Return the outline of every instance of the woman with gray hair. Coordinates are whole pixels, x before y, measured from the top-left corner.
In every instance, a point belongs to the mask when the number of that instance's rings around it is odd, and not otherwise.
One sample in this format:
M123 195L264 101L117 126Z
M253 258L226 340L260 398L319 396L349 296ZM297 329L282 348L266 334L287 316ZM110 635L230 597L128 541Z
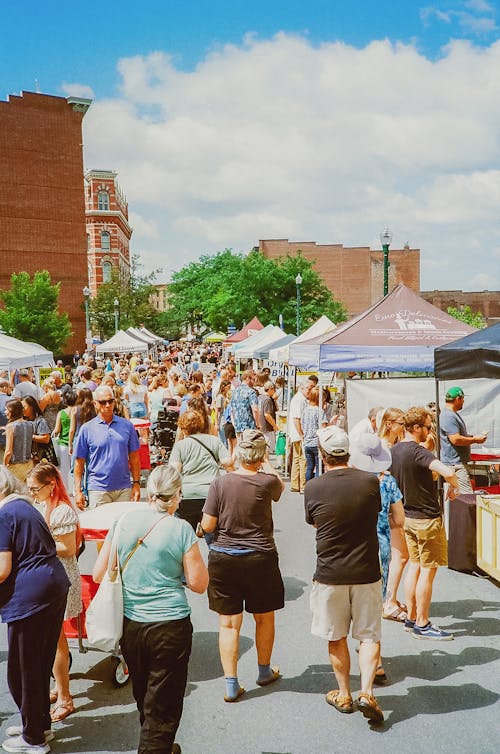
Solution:
M181 750L173 741L181 718L192 639L191 609L187 601L182 577L184 573L188 589L202 594L207 587L208 575L193 529L187 522L174 516L182 496L180 475L171 465L157 466L150 474L147 485L148 504L137 504L135 509L121 517L109 531L94 568L93 577L96 582L101 581L108 566L114 532L118 527L117 557L122 576L124 607L124 627L120 645L132 679L133 692L140 715L141 730L138 753L172 754Z
M49 696L50 678L65 609L69 583L65 571L56 554L56 546L46 523L29 498L22 494L20 483L4 466L0 466L0 617L8 626L8 657L7 678L10 692L21 714L23 726L10 726L6 731L8 737L1 745L6 752L32 752L36 754L45 754L51 750L48 743L52 739Z
M280 677L279 669L270 665L274 639L274 611L284 607L284 590L273 533L272 502L279 500L285 486L267 458L267 445L263 434L256 430L244 430L238 448L240 469L214 480L210 486L199 531L200 536L210 532L215 532L209 555L209 607L219 614L219 645L226 686L224 700L228 702L237 702L245 691L238 682L237 671L239 636L243 618L243 608L254 616L258 669L257 685L265 687Z

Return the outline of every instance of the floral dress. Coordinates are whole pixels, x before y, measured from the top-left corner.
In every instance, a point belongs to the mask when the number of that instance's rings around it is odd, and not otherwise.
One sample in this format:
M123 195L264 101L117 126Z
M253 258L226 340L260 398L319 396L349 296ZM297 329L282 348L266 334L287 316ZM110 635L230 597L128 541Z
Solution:
M382 580L383 598L385 599L389 566L391 554L389 514L390 506L402 499L402 494L397 484L396 479L388 472L386 471L379 474L379 479L382 508L378 515L377 528L377 532L379 543L379 551L382 573Z
M70 581L70 588L68 592L65 615L63 619L75 618L82 612L81 586L80 575L76 555L69 557L58 557L63 566ZM64 535L72 532L76 532L78 521L78 515L71 506L65 503L60 503L52 512L50 518L49 527L53 537ZM43 515L45 514L45 506L43 503L40 507Z

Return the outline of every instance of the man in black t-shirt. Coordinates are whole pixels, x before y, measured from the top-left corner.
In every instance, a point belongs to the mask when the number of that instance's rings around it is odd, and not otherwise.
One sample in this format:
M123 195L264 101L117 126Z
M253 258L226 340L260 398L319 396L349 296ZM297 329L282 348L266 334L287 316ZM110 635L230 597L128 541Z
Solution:
M453 635L431 624L429 617L433 583L438 567L447 564L447 544L442 514L437 491L433 476L434 471L451 484L452 492L458 493L458 481L453 469L446 466L420 444L425 441L432 426L431 414L426 408L412 407L404 415L406 434L404 439L392 447L392 472L402 492L405 511L405 536L409 551L410 561L405 582L405 592L408 615L404 628L416 639L452 640Z
M307 482L305 486L305 520L316 528L317 563L310 602L313 615L311 632L328 640L330 659L339 687L326 695L326 701L342 713L349 713L358 709L372 722L383 722L383 713L373 695L373 684L379 656L382 603L382 590L378 550L377 519L381 504L379 483L376 475L348 467L349 455L349 440L347 434L338 427L330 425L318 431L319 447L327 473ZM359 661L361 677L361 692L355 705L350 692L350 656L346 638L352 625L352 637L360 640Z

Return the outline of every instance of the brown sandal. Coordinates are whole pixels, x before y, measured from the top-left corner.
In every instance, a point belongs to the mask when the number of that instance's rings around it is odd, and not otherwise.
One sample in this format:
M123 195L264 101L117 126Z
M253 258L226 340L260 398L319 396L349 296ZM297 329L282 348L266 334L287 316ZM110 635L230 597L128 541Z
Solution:
M340 690L332 690L327 693L325 698L327 703L334 707L341 713L349 714L355 711L353 703L353 700L351 696L340 696Z
M357 709L371 722L376 723L384 723L384 715L374 696L364 692L359 694L356 704Z
M61 721L71 714L75 712L74 704L72 699L66 702L60 702L56 704L53 708L50 713L50 718L53 723Z
M50 690L49 697L50 704L54 704L56 703L58 698L58 694L57 690L53 689L55 690Z

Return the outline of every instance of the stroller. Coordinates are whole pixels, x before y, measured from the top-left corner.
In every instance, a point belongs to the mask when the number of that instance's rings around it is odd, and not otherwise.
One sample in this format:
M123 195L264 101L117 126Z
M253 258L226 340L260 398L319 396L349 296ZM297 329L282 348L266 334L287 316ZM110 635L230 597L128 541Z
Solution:
M169 457L176 438L179 413L179 407L176 401L172 400L170 404L165 406L163 410L159 411L156 423L152 426L151 447L151 462L152 466L160 465L168 462Z

